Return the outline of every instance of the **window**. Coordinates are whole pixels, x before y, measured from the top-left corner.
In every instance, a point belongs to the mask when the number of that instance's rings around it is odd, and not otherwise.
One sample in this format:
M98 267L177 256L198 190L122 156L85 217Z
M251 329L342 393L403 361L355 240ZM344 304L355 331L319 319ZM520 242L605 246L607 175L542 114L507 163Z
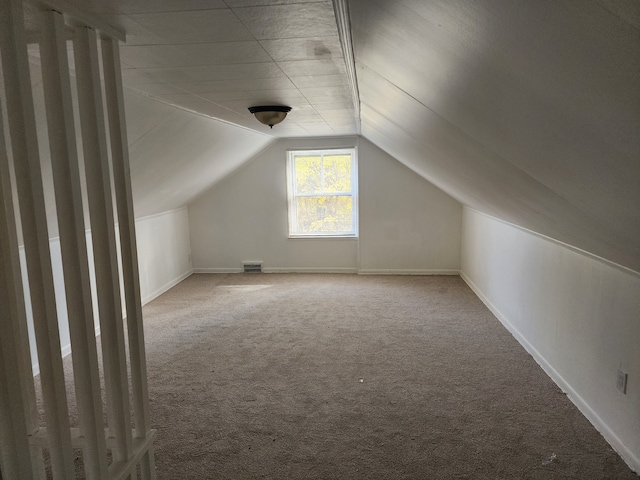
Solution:
M337 149L335 150L303 150L289 151L287 168L289 207L289 237L319 236L332 237L357 237L357 166L355 149Z

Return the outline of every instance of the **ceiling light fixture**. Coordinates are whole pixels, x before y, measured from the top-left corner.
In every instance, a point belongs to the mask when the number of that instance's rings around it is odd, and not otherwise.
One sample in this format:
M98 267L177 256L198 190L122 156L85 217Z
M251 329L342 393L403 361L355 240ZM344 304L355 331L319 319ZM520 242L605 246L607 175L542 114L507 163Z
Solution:
M248 109L256 118L260 122L271 127L283 121L287 115L287 113L291 111L291 107L287 106L271 105L273 106L255 106Z

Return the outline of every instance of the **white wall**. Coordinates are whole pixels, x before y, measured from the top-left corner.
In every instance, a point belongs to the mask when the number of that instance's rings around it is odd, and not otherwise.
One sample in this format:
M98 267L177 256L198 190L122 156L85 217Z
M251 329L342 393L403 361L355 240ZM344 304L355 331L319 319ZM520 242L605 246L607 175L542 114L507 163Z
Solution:
M465 208L463 214L462 255L462 276L497 316L629 464L635 471L640 471L640 315L640 275L546 238ZM628 373L628 387L626 396L616 389L618 367Z
M183 208L135 220L136 228L141 297L143 306L181 281L192 273L187 209ZM60 241L57 236L49 241L51 255L61 348L63 357L71 353L71 349L62 260L60 248ZM34 374L38 373L39 369L26 266L24 247L20 246L21 264L30 349ZM99 321L94 266L92 260L92 245L91 232L87 231L86 236L89 264L95 327L99 334ZM121 287L121 296L123 300L123 315L125 315L124 304L124 291Z
M63 357L71 353L69 324L67 318L67 310L65 296L61 254L59 237L55 237L49 241L55 293L56 307L61 348ZM29 285L27 275L26 259L24 246L19 247L20 262L23 281L23 285L29 342L32 367L34 375L40 372L36 346L34 325ZM94 277L93 268L93 264L90 264L92 281ZM95 281L92 285L92 292L95 292ZM94 293L94 309L96 312L95 297ZM87 241L90 242L90 236L87 234Z
M166 291L190 275L192 273L188 213L186 207L176 210L170 211L136 220L136 230L141 296L144 305Z
M460 261L460 242L462 209L459 203L389 155L365 139L361 139L359 149L360 223L360 273L404 272L427 273L458 273Z
M297 140L281 140L258 155L246 165L194 201L189 207L189 219L194 271L240 271L243 261L263 261L263 270L318 271L357 271L357 239L288 239L286 168L286 149L297 148L353 147L358 139L354 137L337 139Z
M240 271L243 261L263 261L264 271L326 271L376 273L458 273L461 205L362 138L281 139L232 175L197 199L188 208L194 271ZM359 144L358 156L360 217L359 222L360 239L288 239L286 175L286 151L290 149L348 147Z

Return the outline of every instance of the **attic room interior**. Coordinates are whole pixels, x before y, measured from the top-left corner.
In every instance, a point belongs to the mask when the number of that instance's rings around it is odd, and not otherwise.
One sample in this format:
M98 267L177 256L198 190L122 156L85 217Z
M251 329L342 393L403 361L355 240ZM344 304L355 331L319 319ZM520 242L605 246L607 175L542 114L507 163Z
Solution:
M637 0L397 0L0 0L0 479L357 478L545 478L634 479L640 471L640 4ZM278 118L262 122L248 110L265 106Z

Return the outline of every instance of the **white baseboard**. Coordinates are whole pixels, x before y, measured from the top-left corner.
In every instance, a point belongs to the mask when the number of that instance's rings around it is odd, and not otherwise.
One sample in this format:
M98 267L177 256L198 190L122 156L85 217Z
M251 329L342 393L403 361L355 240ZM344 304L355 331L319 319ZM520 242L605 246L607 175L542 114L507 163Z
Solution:
M309 268L297 267L270 267L266 268L263 268L263 273L356 273L359 271L354 268L329 268L319 267L317 268L313 267ZM241 273L244 271L240 268L194 268L193 273L211 273L218 274Z
M460 276L487 307L534 359L546 373L566 395L569 399L601 434L604 438L634 472L640 473L640 458L627 448L615 433L597 413L553 367L502 313L462 270Z
M361 269L346 267L330 268L332 267L268 267L263 269L263 273L344 273L366 275L451 275L456 276L460 274L459 270L447 269ZM214 273L218 274L237 273L242 273L242 268L194 268L192 273Z
M350 274L357 273L357 269L353 268L345 267L347 268L339 267L335 268L327 267L274 267L270 268L264 268L265 273L329 273L333 274L337 273L344 274Z
M460 270L446 269L360 269L357 274L364 275L449 275L456 276L460 274Z
M145 305L153 300L173 287L182 281L190 276L194 271L192 268L174 279L170 281L161 287L157 289L143 298L141 300L142 305Z
M242 268L194 268L192 273L214 273L218 274L235 273L242 273Z

